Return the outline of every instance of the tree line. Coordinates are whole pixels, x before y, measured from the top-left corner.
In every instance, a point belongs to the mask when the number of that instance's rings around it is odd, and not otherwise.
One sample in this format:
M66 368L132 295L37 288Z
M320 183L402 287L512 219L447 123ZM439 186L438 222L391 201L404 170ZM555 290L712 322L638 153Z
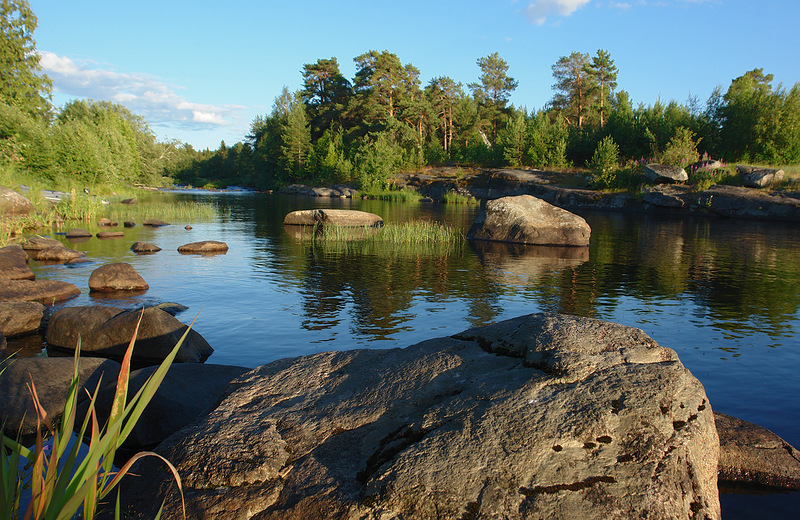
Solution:
M275 100L270 113L256 117L244 142L228 148L224 143L175 175L182 181L198 184L211 181L269 187L295 182L356 183L366 190L384 185L393 172L450 164L495 167L501 166L545 168L588 167L593 170L622 169L628 164L655 161L684 166L704 157L723 160L779 164L800 163L800 86L773 86L773 76L757 68L735 78L725 92L719 85L703 106L696 98L635 106L626 91L617 89L618 70L609 53L601 48L594 56L576 51L559 59L552 67L554 97L543 108L531 111L508 103L519 82L508 74L508 63L496 53L477 59L478 81L465 85L443 75L421 85L419 70L388 51L370 51L354 58L356 73L352 79L344 78L335 57L302 65L303 87L294 93L285 88Z
M800 163L800 83L788 88L773 85L773 76L756 68L733 80L727 90L717 87L704 105L696 99L635 105L626 91L618 88L618 70L609 52L600 48L594 55L577 51L562 57L552 66L554 96L544 107L530 111L510 104L510 97L519 84L509 73L509 65L497 52L476 60L478 79L465 85L447 76L436 76L423 85L419 69L390 52L371 50L354 58L355 77L345 79L334 56L301 66L302 88L294 92L285 87L266 114L257 116L243 140L229 147L223 141L216 150L196 151L186 143L158 141L144 119L119 105L105 101L72 101L58 111L52 107L52 85L40 67L33 37L37 21L26 0L0 0L0 23L4 43L0 51L0 166L17 168L47 179L68 179L80 183L158 183L164 178L200 186L234 184L272 188L294 182L355 184L364 189L382 188L394 172L438 165L500 166L546 168L588 167L594 171L613 172L635 162L656 161L685 165L703 156L724 160L779 164Z

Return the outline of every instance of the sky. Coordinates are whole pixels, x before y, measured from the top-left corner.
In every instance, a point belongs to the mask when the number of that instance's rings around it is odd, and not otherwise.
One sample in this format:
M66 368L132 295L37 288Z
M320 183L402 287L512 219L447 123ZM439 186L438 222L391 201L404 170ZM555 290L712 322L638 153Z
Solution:
M593 55L601 48L609 52L618 69L618 90L627 90L635 105L695 99L703 106L716 86L726 90L733 79L757 67L774 76L774 84L789 88L800 80L800 2L793 0L452 0L227 1L141 0L124 2L113 0L28 0L39 22L34 37L44 70L53 82L55 104L60 107L73 98L113 101L144 117L160 140L176 139L200 150L243 142L255 117L268 114L284 86L293 91L302 88L302 65L336 57L343 75L351 81L356 72L353 58L370 50L391 52L420 70L423 87L434 77L447 76L465 85L479 80L478 59L496 52L509 64L508 75L519 81L510 102L529 111L541 109L554 97L552 67L560 58L576 51Z

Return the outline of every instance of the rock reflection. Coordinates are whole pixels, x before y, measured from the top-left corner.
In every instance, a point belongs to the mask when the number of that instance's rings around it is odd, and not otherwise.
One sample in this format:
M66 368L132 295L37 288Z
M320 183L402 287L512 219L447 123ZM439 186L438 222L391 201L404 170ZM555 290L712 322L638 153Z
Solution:
M482 241L471 241L470 244L487 270L487 275L492 277L496 282L510 286L525 286L537 281L544 275L569 267L576 267L589 260L589 247L539 246Z

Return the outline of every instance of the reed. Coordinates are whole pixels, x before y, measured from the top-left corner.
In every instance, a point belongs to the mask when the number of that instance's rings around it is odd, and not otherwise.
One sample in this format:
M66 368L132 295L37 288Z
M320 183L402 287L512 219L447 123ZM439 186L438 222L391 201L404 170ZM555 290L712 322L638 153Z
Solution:
M112 407L107 423L100 427L95 406L100 384L90 396L89 408L75 439L73 433L76 424L79 387L80 340L75 352L73 377L68 390L64 414L56 427L41 405L33 380L28 386L37 411L37 431L35 447L30 449L3 434L3 460L0 464L0 518L51 519L93 518L107 502L106 498L116 487L137 460L146 456L154 456L164 461L172 472L183 499L181 481L175 467L161 456L151 452L138 453L118 469L112 467L115 456L158 389L191 327L184 334L167 357L135 395L128 399L131 358L139 324L137 325L121 365ZM117 493L115 512L116 518L120 518L119 497ZM41 431L43 425L51 437L45 441ZM27 506L22 498L28 493ZM79 441L88 438L88 446Z
M479 204L478 199L469 195L464 195L454 192L446 192L442 198L442 202L448 204Z
M115 201L101 209L100 215L118 221L130 220L135 221L149 218L166 220L170 221L195 222L208 221L228 214L212 203L206 203L183 201L163 201L150 199L139 201L135 204L120 204Z
M466 243L463 233L457 229L434 222L420 221L414 221L396 224L387 224L380 228L331 226L319 227L302 236L315 247L326 253L343 254L358 254L412 256L445 256L460 252Z
M373 189L375 190L363 191L359 191L357 194L363 198L397 202L418 202L422 197L422 195L415 191L408 189Z

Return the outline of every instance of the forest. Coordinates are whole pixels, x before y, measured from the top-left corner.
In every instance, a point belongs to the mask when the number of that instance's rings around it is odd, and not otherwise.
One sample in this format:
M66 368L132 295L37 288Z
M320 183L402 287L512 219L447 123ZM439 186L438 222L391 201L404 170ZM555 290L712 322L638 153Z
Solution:
M243 140L231 146L222 142L216 150L196 151L187 143L159 141L143 118L110 101L74 100L61 107L52 107L52 84L41 69L33 35L37 19L25 0L1 0L0 15L5 45L0 52L0 168L58 185L179 184L212 187L238 185L267 189L300 182L316 184L347 183L365 190L384 188L394 173L444 165L554 169L581 168L591 173L594 185L603 188L625 187L629 174L643 163L654 161L683 167L702 159L777 165L800 164L800 83L789 88L773 84L773 76L760 69L751 70L732 80L726 90L719 85L704 104L697 99L634 105L627 92L617 84L618 70L609 52L599 49L593 54L575 51L552 64L553 97L544 107L532 110L508 102L519 83L508 74L509 64L497 53L476 59L476 81L465 85L447 76L436 76L423 85L419 69L390 52L371 50L353 58L357 69L352 79L342 76L336 56L301 65L302 88L294 93L285 87L267 114L257 116Z

